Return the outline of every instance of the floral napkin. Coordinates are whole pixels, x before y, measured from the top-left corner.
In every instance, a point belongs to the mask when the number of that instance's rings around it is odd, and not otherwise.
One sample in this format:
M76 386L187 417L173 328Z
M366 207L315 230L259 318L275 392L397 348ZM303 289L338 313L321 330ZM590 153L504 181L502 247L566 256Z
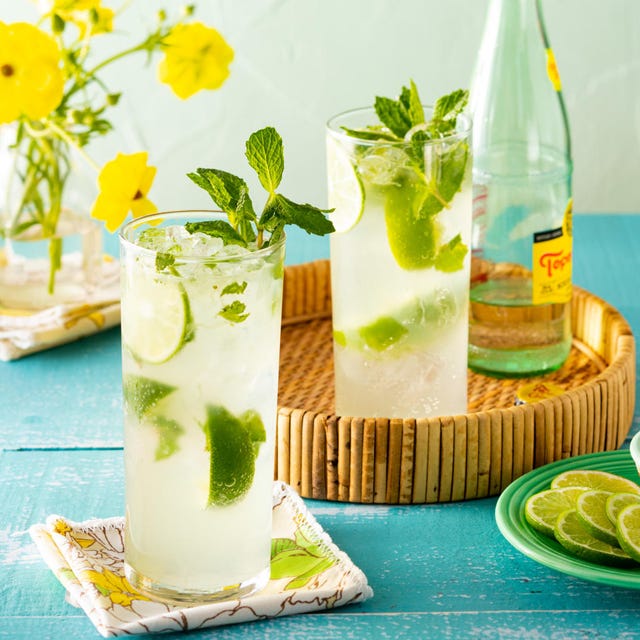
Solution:
M289 486L275 481L273 491L273 533L271 559L271 580L265 588L256 594L236 600L189 606L167 604L152 600L135 591L124 576L123 559L123 518L114 518L76 523L59 516L50 516L46 523L32 526L30 532L47 564L67 590L67 600L85 611L101 635L105 637L135 634L191 630L328 609L365 600L374 595L364 574L332 541L309 512L300 498Z
M120 321L119 262L111 258L105 257L102 272L102 281L95 291L85 300L80 303L62 304L39 310L19 309L4 307L0 299L0 360L8 361L17 359L29 354L72 341L117 325ZM81 260L80 254L68 258Z

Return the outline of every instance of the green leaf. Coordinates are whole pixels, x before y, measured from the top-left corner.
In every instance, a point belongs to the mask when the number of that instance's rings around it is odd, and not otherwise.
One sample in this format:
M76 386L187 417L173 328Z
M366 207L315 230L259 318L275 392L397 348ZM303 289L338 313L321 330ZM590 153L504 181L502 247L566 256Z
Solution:
M175 264L175 256L169 253L158 252L156 255L155 264L156 270L159 272Z
M274 194L281 181L284 168L284 159L282 139L273 127L267 127L251 134L247 141L245 154L250 165L256 172L262 185L270 194Z
M234 282L224 287L220 295L242 294L246 290L247 282L243 281L242 283Z
M400 99L409 117L412 127L425 122L425 118L424 109L421 102L417 87L412 79L410 82L410 88L403 87Z
M464 109L468 102L469 94L468 90L458 89L445 96L440 97L435 103L433 117L434 120L451 120L456 118Z
M246 304L237 300L226 306L217 314L230 322L239 323L245 321L249 317L249 313L245 313L246 309Z
M259 223L269 230L275 229L280 222L296 225L308 233L322 236L335 231L334 225L326 216L332 209L321 209L308 204L299 204L292 201L280 194L276 194L271 203L266 209Z
M155 460L158 461L168 458L179 450L178 441L179 437L184 433L184 429L177 421L161 416L156 416L153 422L159 437L159 441L155 451Z
M280 553L286 551L294 549L298 546L295 541L290 538L272 538L271 545L271 560Z
M468 252L468 247L462 242L461 235L458 234L446 244L442 246L436 258L435 265L436 269L446 273L450 273L458 271L462 269L464 260Z
M225 244L234 244L246 247L247 243L233 227L227 222L223 220L210 220L185 224L185 229L190 233L202 233L209 236L222 239Z
M385 129L373 125L373 126L365 128L356 128L340 127L347 135L364 140L375 140L398 141L398 137Z
M255 240L252 223L257 219L249 193L247 184L244 180L230 173L221 170L205 168L198 168L196 173L186 174L193 182L208 192L214 202L228 215L230 223L247 244Z
M388 98L378 96L375 100L375 110L378 117L383 124L399 138L403 138L411 127L411 121L407 110L401 102Z

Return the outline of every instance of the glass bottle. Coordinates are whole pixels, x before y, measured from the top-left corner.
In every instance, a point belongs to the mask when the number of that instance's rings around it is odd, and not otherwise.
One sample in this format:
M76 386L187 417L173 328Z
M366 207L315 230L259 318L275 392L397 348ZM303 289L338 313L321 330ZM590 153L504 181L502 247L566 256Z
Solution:
M531 376L558 369L568 357L571 344L572 161L568 120L555 59L545 31L540 0L491 0L471 91L471 109L474 120L474 157L473 260L471 284L469 367L490 375L516 377Z

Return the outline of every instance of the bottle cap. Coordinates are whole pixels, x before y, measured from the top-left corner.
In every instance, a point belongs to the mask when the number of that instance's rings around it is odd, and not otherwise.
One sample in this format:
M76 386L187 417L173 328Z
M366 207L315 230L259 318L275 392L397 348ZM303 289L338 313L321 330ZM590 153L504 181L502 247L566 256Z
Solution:
M530 403L561 395L565 392L564 388L559 385L549 382L541 381L537 381L521 385L517 390L515 404L518 405Z

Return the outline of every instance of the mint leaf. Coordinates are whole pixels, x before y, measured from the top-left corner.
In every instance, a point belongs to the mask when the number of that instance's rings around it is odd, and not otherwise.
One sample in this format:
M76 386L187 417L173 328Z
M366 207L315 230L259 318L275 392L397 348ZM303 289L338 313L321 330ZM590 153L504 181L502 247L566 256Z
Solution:
M365 128L349 128L344 126L340 128L348 135L363 140L377 140L396 141L399 139L395 135L380 127L373 126Z
M273 127L267 127L251 134L247 141L245 154L250 165L256 172L262 185L270 194L274 193L281 181L284 168L284 159L282 139Z
M255 239L252 223L256 221L256 216L246 182L233 174L223 171L214 169L198 168L196 173L187 174L192 181L207 191L213 200L227 215L232 226L247 243L254 241Z
M284 196L280 194L276 194L270 207L267 211L266 223L272 224L273 220L285 222L283 224L294 224L310 234L323 235L330 233L334 230L333 224L328 220L324 214L332 211L332 209L327 210L318 208L312 205L295 203Z
M245 247L260 249L281 239L286 224L299 225L309 233L324 235L335 230L334 225L323 215L333 210L323 210L311 205L294 203L275 191L281 182L284 167L283 140L273 127L267 127L253 133L246 142L245 154L250 165L256 172L262 185L269 195L259 220L254 210L245 181L235 175L216 169L199 168L196 172L186 174L194 183L207 191L214 201L227 215L229 222L222 221L188 224L190 232L200 231L222 239L225 244L238 244Z
M243 239L237 231L227 222L223 220L209 220L198 222L185 224L185 229L192 234L198 232L213 237L219 238L223 240L224 244L233 244L247 247L247 241Z
M411 121L408 112L402 102L387 98L378 96L375 100L375 110L378 117L383 124L393 133L399 138L403 138L411 127Z
M410 82L410 88L404 87L402 89L400 100L408 114L412 127L425 122L425 116L424 111L417 88L417 87L412 79Z
M441 247L435 261L435 268L446 273L451 273L462 269L464 260L468 252L468 247L462 242L461 235L458 234L446 244Z
M468 102L469 94L467 90L458 89L445 96L440 97L435 103L433 117L434 120L455 120L460 113L462 113Z
M175 256L169 253L156 252L155 266L157 271L162 271L168 267L172 266L175 262Z
M218 315L231 322L238 323L245 321L250 316L246 311L246 304L238 300L237 300L222 308Z
M241 294L245 291L247 286L247 282L243 281L242 283L235 282L228 285L222 290L221 295L237 294Z

